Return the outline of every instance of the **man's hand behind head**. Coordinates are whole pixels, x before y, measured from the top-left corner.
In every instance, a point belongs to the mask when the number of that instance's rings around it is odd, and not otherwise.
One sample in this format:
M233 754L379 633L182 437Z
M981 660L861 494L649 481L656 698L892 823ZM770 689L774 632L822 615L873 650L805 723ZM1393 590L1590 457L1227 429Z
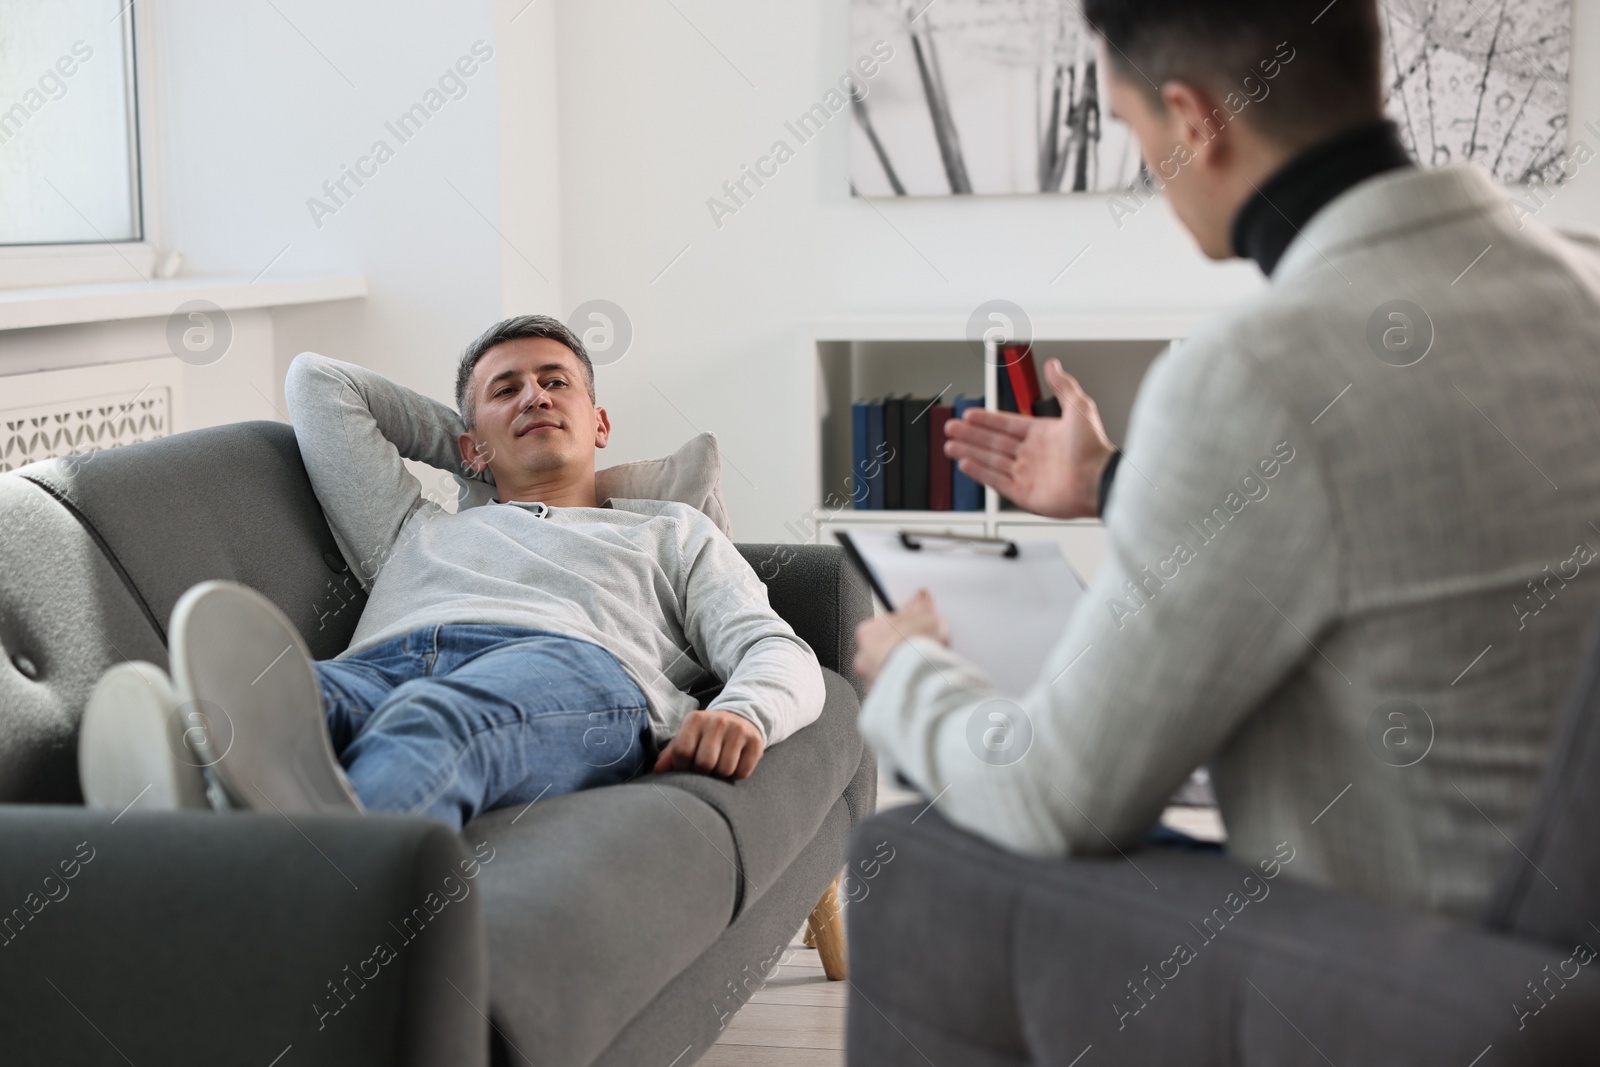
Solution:
M714 709L693 711L685 718L678 732L661 752L653 771L686 770L738 780L749 776L761 758L764 748L760 730L749 718L731 711Z

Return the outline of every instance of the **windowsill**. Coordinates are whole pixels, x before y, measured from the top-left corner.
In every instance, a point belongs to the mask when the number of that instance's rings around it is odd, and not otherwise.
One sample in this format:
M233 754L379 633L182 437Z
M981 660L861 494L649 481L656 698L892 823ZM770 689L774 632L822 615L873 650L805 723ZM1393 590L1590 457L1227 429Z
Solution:
M36 288L0 289L0 331L117 320L165 317L189 300L206 300L225 310L232 310L304 304L362 297L368 294L364 274L297 278L255 282L243 277L186 277L140 282L85 284Z

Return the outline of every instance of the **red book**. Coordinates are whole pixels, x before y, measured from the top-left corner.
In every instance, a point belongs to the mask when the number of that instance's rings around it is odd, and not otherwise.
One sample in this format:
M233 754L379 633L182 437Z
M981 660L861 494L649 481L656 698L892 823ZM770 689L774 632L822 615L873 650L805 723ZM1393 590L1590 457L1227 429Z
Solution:
M1003 364L1008 374L1019 413L1030 414L1033 410L1033 404L1041 398L1041 394L1037 372L1031 352L1031 345L1011 345L1000 348Z
M929 409L929 510L942 511L953 510L953 485L954 463L945 453L946 424L953 416L953 405L935 405Z

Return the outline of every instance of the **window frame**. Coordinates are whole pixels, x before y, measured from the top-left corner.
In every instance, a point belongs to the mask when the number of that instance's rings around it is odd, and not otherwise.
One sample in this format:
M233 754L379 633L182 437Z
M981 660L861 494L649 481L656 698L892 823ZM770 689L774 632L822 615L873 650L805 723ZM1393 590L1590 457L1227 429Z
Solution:
M119 17L126 19L123 42L125 64L133 73L129 87L134 99L131 118L133 151L131 160L136 186L140 239L133 241L87 241L24 245L0 245L0 291L104 283L142 283L175 274L176 258L162 254L158 165L160 144L158 87L151 71L157 67L155 41L161 0L141 0L127 4Z

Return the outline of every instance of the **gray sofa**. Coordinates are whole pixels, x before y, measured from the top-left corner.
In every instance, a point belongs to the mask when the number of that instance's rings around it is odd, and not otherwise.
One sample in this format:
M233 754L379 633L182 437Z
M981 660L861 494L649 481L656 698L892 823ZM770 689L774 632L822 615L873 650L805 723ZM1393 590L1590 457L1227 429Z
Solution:
M166 665L165 626L181 592L208 577L237 580L268 594L298 626L316 658L345 649L364 602L317 505L288 425L249 421L0 474L0 1058L7 1063L405 1064L686 1065L701 1057L739 1001L730 991L788 941L843 865L849 830L875 807L875 767L855 728L861 686L848 672L854 625L871 611L868 591L834 546L739 546L767 583L772 604L812 646L825 670L828 703L820 719L770 751L751 778L735 783L677 772L486 814L458 834L421 818L86 811L76 775L76 726L91 685L109 664L135 658Z
M847 1037L850 1064L886 1067L955 1063L971 1067L1132 1064L1249 1067L1445 1064L1466 1067L1600 1064L1600 834L1600 646L1593 642L1552 750L1553 756L1524 826L1501 828L1516 838L1488 912L1476 924L1398 909L1261 874L1211 853L1173 847L1140 849L1123 856L1046 861L1017 857L962 831L918 803L864 821L853 840L846 884L853 883L849 952L852 982Z

